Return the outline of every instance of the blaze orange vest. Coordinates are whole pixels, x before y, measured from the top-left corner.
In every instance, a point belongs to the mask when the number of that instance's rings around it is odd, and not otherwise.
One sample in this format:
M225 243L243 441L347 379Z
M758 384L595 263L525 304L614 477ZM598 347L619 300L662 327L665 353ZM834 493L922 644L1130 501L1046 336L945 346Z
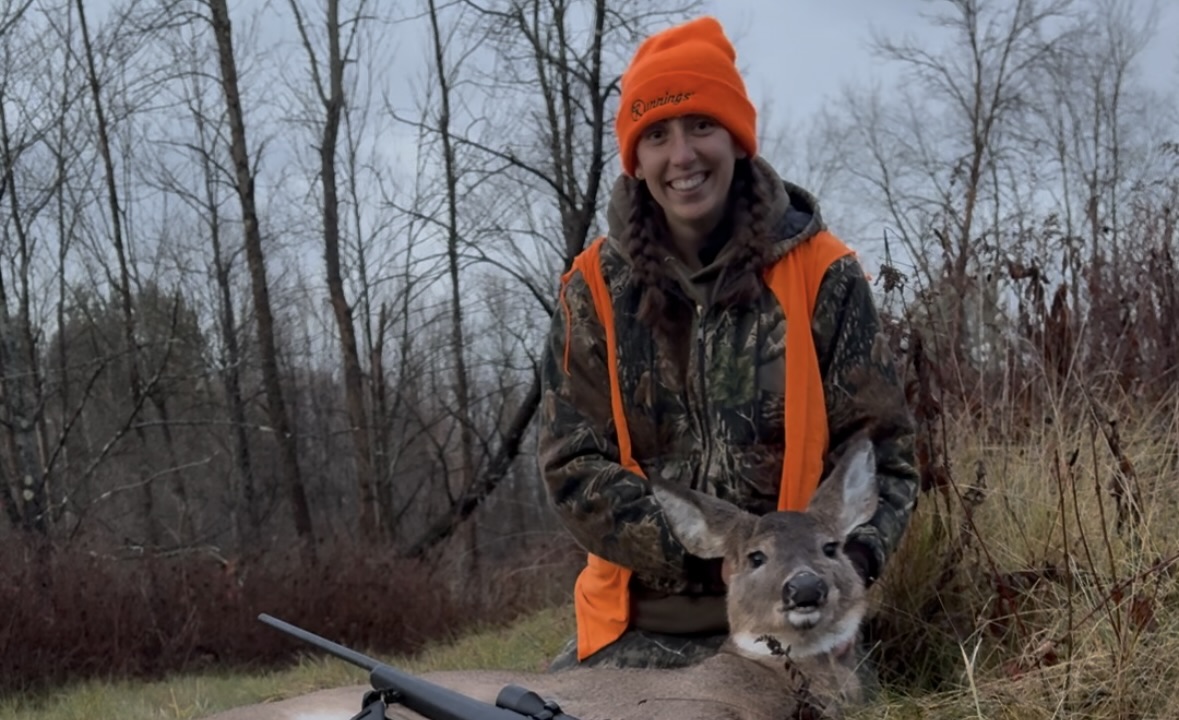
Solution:
M829 265L852 250L830 232L822 231L784 256L767 269L763 278L781 305L786 320L785 367L785 447L778 504L779 511L803 509L820 481L828 439L825 402L810 322L819 285ZM586 565L574 585L578 659L582 660L618 639L628 627L630 611L628 582L633 572L589 552ZM613 411L621 464L635 474L647 477L631 454L631 442L618 380L617 351L611 297L599 264L603 237L598 238L575 258L573 265L562 277L560 299L566 315L565 369L568 373L571 320L563 292L574 273L581 273L590 291L598 318L604 328Z

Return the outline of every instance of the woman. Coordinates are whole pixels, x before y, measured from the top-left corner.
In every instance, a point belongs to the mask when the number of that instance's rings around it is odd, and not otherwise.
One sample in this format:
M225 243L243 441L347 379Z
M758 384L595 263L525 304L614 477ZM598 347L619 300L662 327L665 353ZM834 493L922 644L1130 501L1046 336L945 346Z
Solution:
M756 114L735 65L735 52L718 21L707 16L660 32L643 42L623 77L616 126L623 172L613 189L607 213L608 235L589 247L562 280L561 310L555 314L546 352L539 457L551 499L564 524L590 555L575 589L578 634L552 666L556 670L573 665L673 667L694 663L715 651L725 637L725 567L687 554L663 523L644 478L660 477L716 495L758 513L803 506L821 477L825 456L869 420L864 399L883 391L895 398L895 369L874 346L880 325L867 280L852 251L824 229L815 197L781 178L757 155ZM906 435L877 447L882 509L845 547L869 585L877 578L907 525L917 490L911 437Z

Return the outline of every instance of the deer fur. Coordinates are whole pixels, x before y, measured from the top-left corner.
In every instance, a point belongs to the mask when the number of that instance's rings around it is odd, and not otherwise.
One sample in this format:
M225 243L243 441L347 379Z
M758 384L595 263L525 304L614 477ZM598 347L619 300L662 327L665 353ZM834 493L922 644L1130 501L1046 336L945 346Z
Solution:
M719 499L679 487L655 483L652 490L675 534L690 552L704 558L726 557L731 570L726 601L731 634L717 654L691 667L675 669L577 668L560 672L531 674L505 671L447 671L422 674L422 678L493 704L503 686L513 682L557 702L565 712L582 720L776 720L798 717L842 718L844 705L863 699L857 667L861 660L856 638L868 605L863 583L841 547L851 530L874 516L878 497L874 445L863 431L849 445L826 480L820 484L805 512L778 512L759 517ZM239 708L212 716L212 720L347 720L359 712L365 685L322 691L282 701ZM393 706L387 714L392 718L421 718L403 707Z

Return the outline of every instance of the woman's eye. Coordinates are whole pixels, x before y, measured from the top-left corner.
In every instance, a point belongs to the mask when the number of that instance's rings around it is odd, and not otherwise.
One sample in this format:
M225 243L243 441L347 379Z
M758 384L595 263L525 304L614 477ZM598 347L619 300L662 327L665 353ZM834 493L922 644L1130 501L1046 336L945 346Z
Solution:
M834 558L837 554L839 549L839 544L836 542L828 542L822 546L822 550L825 555L830 558Z
M751 566L755 568L762 566L767 561L766 555L760 551L754 551L748 554L747 558Z

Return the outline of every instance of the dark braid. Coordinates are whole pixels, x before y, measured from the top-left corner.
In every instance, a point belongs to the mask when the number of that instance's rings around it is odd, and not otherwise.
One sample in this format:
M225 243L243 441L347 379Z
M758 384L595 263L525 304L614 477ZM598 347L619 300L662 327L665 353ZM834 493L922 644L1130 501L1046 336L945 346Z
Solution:
M733 193L735 200L732 223L733 235L729 242L737 248L726 274L726 282L718 301L724 304L752 304L765 289L761 270L770 262L769 217L773 200L768 181L758 182L752 162L743 159L737 162L733 180Z
M623 244L632 261L634 278L643 288L637 315L639 319L664 336L671 333L683 313L683 308L676 309L672 304L670 296L677 291L674 281L668 274L664 260L665 248L657 238L666 237L669 231L664 218L650 194L644 182L634 181L630 187L631 211Z
M630 184L631 210L622 244L632 261L634 278L644 289L637 312L638 318L664 337L673 333L681 325L690 309L682 303L673 302L678 290L673 279L669 277L664 261L665 247L660 238L667 238L668 229L663 215L643 182L635 181ZM761 271L769 260L769 216L773 200L768 181L757 182L752 162L746 158L736 161L731 196L735 199L730 227L735 228L729 243L737 247L729 269L725 272L724 289L718 300L725 304L747 304L755 302L764 288Z

